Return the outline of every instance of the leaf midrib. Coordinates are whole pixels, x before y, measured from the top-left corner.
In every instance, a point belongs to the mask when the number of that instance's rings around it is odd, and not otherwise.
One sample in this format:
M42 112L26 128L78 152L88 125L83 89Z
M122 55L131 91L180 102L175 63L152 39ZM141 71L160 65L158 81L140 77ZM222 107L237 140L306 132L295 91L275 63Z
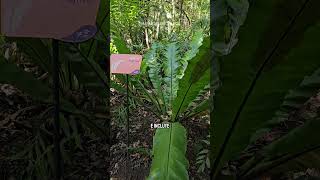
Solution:
M169 141L168 153L167 158L168 158L166 168L166 172L165 179L169 178L168 177L167 175L170 173L168 173L169 171L170 160L171 158L170 159L171 151L172 137L171 139L172 135L172 123L170 126Z

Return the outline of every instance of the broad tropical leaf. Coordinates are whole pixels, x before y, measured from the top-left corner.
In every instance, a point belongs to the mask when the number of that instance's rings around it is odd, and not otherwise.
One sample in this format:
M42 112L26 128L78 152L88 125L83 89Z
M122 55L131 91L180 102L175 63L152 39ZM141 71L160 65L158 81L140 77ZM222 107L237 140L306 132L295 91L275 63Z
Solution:
M176 96L176 95L178 88L178 82L177 73L179 65L178 48L177 44L175 43L171 43L166 46L165 56L167 61L163 61L164 79L165 99L166 103L171 109L173 100Z
M204 100L198 104L188 113L186 117L189 118L193 117L194 116L199 115L199 114L210 110L210 103L209 99L206 99Z
M251 135L264 124L267 120L271 119L276 110L280 107L286 93L291 89L297 87L304 77L317 69L320 65L317 42L319 42L320 25L318 24L320 15L320 1L314 0L295 1L281 0L257 1L251 2L247 18L243 26L239 31L239 41L230 54L219 60L220 68L219 75L222 85L216 92L214 103L215 108L211 116L213 124L212 134L213 162L213 179L216 177L222 165L231 159L236 157L248 144Z
M157 43L154 43L148 53L144 55L144 60L145 60L148 67L148 74L154 88L160 92L161 90L162 79L161 72L161 65L158 60L159 60L158 53L158 49L161 48L161 44Z
M242 168L243 172L242 173L243 179L253 178L251 177L263 173L261 172L271 174L275 173L286 172L296 170L304 170L308 168L320 168L320 139L315 135L319 131L320 125L320 119L317 118L306 122L304 125L293 130L289 133L278 140L265 147L259 155L254 158ZM250 167L255 167L251 170Z
M188 176L188 161L185 156L187 145L187 140L186 131L184 127L179 123L171 123L170 128L164 129L157 129L156 133L153 140L153 159L151 167L150 174L147 180L170 180L174 179L185 180L189 179Z
M101 32L105 34L103 35L108 35L110 27L109 29L109 26L110 24L108 16L110 16L109 12L110 8L110 4L109 1L105 0L100 0L99 13L98 11L97 20L97 25Z
M210 70L209 66L211 58L211 52L209 46L210 46L209 39L207 38L200 49L198 54L194 58L190 60L187 68L183 77L179 82L179 89L177 93L177 97L173 100L173 120L176 120L179 114L184 112L188 107L192 101L194 101L201 91L209 84L210 80Z
M294 112L302 107L304 103L306 103L309 98L317 94L317 93L320 88L320 69L317 69L312 75L305 77L298 87L294 89L289 91L285 96L281 106L280 106L279 110L276 111L272 119L266 122L265 128L261 129L258 130L255 135L251 138L251 142L257 140L257 138L261 137L261 134L264 134L271 130L275 125L279 125L279 123L283 122L288 119L291 113Z
M191 59L195 57L199 51L200 46L201 47L203 40L203 35L202 31L197 31L190 42L189 47L190 49L186 52L185 53L183 57L181 58L180 63L181 64L179 68L178 77L180 79L183 77L185 72L188 65L188 63Z
M148 71L148 76L152 84L153 91L154 91L157 96L159 103L164 108L161 108L164 113L167 112L167 108L168 108L166 103L164 94L162 90L162 85L164 80L161 74L162 72L162 68L159 55L159 51L161 50L162 46L162 44L158 43L154 43L152 46L152 47L144 57L144 59L148 68L147 73Z
M313 74L304 78L299 87L289 91L284 98L284 100L279 110L276 112L274 117L272 118L271 123L278 123L285 120L289 117L289 113L297 110L302 107L303 104L311 97L317 94L317 93L320 88L320 69L317 69Z

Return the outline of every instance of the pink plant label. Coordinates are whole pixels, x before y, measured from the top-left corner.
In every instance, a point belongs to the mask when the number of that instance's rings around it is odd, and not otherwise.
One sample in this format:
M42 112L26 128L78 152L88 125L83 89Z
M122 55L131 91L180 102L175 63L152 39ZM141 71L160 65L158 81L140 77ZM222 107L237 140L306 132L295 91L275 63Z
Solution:
M142 56L140 55L126 54L112 54L110 58L111 72L111 73L118 74L126 74L135 75L140 73L140 69L142 58Z
M1 34L10 37L23 37L46 38L52 38L70 42L80 42L85 41L94 36L97 31L95 24L100 0L1 0Z

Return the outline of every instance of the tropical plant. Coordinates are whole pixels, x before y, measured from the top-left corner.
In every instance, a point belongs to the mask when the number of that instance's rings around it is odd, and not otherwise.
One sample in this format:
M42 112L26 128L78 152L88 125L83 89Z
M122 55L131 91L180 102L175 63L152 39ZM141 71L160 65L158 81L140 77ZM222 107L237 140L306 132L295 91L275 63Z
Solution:
M205 98L205 94L209 92L209 71L204 72L204 79L192 85L191 91L185 92L183 90L184 86L189 85L186 79L191 78L191 74L187 70L188 63L199 53L199 48L203 42L203 36L202 31L196 32L191 41L177 43L175 42L166 44L160 43L154 43L151 48L144 56L140 74L130 78L129 88L131 94L129 96L140 102L141 105L147 104L141 100L146 100L148 105L147 109L151 109L157 115L160 120L165 121L170 119L167 118L187 119L200 113L207 110L208 104L208 93ZM126 82L126 78L122 75L118 75L114 77L116 82L112 82L112 87L121 92L125 92L124 85ZM115 36L113 41L118 50L118 52L124 54L130 52L122 38ZM209 46L209 40L207 37L205 46ZM204 101L198 107L196 101ZM183 103L180 108L179 103ZM173 111L177 114L172 115ZM151 102L152 107L149 106Z
M183 114L188 109L189 105L199 95L209 82L209 77L210 75L208 66L205 67L206 63L210 62L208 39L205 40L198 53L189 61L186 69L183 76L179 80L179 73L176 74L171 72L166 74L177 75L172 79L176 78L180 85L173 86L173 80L169 82L169 98L164 97L164 102L169 104L168 109L172 108L171 118L169 118L171 123L169 129L157 129L156 134L154 137L153 146L153 159L149 179L174 179L179 177L181 179L188 179L188 174L187 172L188 164L185 157L186 147L187 142L185 129L178 121L182 120L179 114ZM167 79L164 78L163 82L168 83ZM172 43L168 48L172 48ZM174 57L173 55L168 57ZM175 68L171 68L172 71ZM170 64L175 64L171 62ZM183 119L187 117L186 115Z
M210 82L210 73L208 64L210 61L209 38L203 39L202 33L198 32L193 38L189 45L174 43L165 44L159 43L154 43L149 51L144 57L145 67L142 67L142 71L140 75L135 78L131 76L130 81L131 86L129 95L139 101L144 100L152 104L153 108L151 108L158 118L164 122L168 121L171 122L169 129L157 129L153 142L153 160L150 172L149 179L168 179L177 178L188 179L188 162L185 156L187 140L186 130L178 121L189 118L202 112L208 110L209 100L204 98L202 103L197 106L193 103L198 100L199 97L208 91L208 86ZM131 51L123 47L124 41L119 41L114 41L117 48L119 53L127 53ZM122 75L117 77L124 83ZM119 87L118 91L123 91Z
M318 10L320 2L316 0L290 1L283 0L279 1L232 1L220 0L216 2L213 28L215 28L213 36L215 44L213 44L215 59L220 66L218 75L222 85L215 93L214 100L214 108L211 118L213 125L211 130L212 166L212 179L223 179L228 178L221 174L221 170L230 160L236 160L240 153L245 150L256 131L266 127L266 122L278 122L287 117L287 113L295 110L302 106L311 96L315 95L320 87L317 70L320 66L317 43L319 42L320 24L320 14ZM303 125L296 128L284 136L268 145L254 155L254 157L244 163L233 176L234 179L252 179L264 173L275 173L285 170L300 170L309 167L319 168L319 139L314 136L318 130L319 121L317 118L308 121Z

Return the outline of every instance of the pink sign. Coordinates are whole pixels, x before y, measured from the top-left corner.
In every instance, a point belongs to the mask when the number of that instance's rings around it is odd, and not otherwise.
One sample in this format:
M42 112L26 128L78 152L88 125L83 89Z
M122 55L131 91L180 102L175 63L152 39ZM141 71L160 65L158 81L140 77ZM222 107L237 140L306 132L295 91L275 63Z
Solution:
M111 73L120 74L129 74L134 75L139 74L141 65L142 57L141 55L125 54L112 54L110 58L111 69Z
M58 39L69 42L79 42L87 40L94 36L97 31L95 24L96 22L96 17L98 12L100 0L1 0L1 34L10 37L24 37L47 38L51 38Z

